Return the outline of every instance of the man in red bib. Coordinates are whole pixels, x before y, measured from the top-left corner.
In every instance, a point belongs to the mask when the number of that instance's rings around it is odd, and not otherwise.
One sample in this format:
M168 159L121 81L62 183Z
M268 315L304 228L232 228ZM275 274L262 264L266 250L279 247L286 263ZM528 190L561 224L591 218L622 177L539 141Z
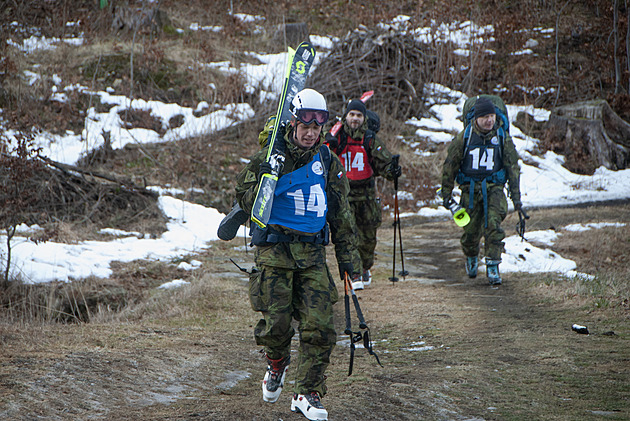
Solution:
M359 100L351 100L347 106L342 119L343 125L335 137L329 132L326 139L332 149L339 157L345 169L350 186L349 200L358 232L357 244L361 262L352 262L355 270L361 269L361 275L355 275L353 282L354 289L362 289L371 283L371 274L370 270L374 262L374 252L377 240L376 235L382 220L380 199L376 197L375 176L382 176L389 180L399 177L402 171L400 166L393 163L392 155L381 140L376 135L375 131L370 129L367 118L368 114L365 104Z

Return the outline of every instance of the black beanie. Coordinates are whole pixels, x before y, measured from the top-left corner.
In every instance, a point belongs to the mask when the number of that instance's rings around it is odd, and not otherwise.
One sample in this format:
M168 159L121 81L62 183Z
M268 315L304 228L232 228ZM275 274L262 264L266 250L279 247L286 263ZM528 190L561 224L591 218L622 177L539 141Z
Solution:
M474 109L474 118L476 119L487 115L496 113L494 105L491 100L485 97L481 97L475 102Z
M367 115L367 110L365 105L362 101L358 100L354 99L356 100L351 100L348 104L344 115L347 115L350 111L354 110L358 111L362 113L364 117Z

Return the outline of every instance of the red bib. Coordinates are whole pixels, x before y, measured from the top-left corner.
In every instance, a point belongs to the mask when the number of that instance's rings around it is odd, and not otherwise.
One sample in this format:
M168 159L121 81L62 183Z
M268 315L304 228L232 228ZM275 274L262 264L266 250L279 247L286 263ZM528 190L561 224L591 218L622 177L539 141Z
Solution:
M363 140L357 142L349 137L346 145L339 157L346 171L348 179L357 181L368 179L373 176L374 173L372 167L369 162L367 151L365 149Z

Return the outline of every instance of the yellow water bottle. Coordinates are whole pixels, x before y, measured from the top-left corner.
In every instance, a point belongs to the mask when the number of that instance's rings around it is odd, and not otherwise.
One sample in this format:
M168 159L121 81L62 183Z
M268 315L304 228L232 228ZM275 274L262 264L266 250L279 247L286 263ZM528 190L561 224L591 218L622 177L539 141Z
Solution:
M470 221L470 217L464 208L461 207L456 201L451 198L448 208L452 215L455 222L459 227L463 227L467 225ZM438 197L443 200L444 199L441 194L441 187L437 192Z

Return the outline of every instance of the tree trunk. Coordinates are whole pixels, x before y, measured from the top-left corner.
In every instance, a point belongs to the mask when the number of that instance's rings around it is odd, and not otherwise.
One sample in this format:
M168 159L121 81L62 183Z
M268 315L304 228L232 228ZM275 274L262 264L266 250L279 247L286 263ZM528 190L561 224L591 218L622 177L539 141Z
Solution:
M603 166L611 170L620 170L626 168L630 159L630 125L618 116L610 107L606 101L600 100L595 100L559 107L553 110L547 123L543 143L551 150L565 156L565 167L571 171L581 174L593 174L597 168Z
M279 25L273 35L273 43L277 45L284 45L295 48L302 42L310 40L308 25L303 22L299 23L288 23Z

